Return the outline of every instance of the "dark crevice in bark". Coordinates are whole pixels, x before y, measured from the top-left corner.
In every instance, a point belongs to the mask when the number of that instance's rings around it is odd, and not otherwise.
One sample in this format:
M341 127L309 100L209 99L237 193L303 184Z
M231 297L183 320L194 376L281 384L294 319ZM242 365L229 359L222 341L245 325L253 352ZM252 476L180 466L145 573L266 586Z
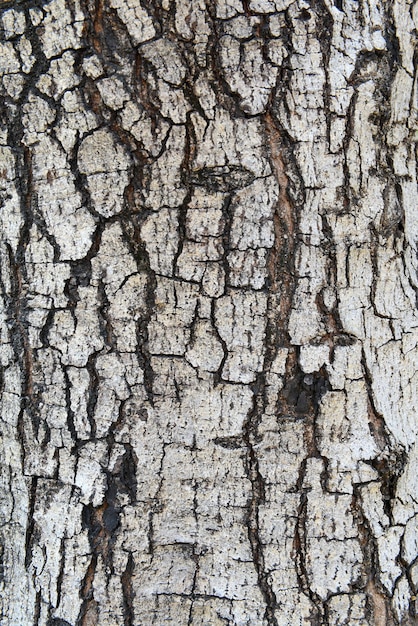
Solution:
M73 177L74 185L81 198L81 206L87 209L95 219L96 225L101 227L99 233L102 234L104 227L104 219L94 208L88 188L87 180L87 176L79 171L78 166L78 156L80 147L83 141L89 136L93 135L97 129L92 129L92 130L77 137L72 152L72 156L68 156L68 163ZM73 261L72 265L76 265L77 261ZM94 242L95 233L92 238Z
M80 597L82 601L79 614L75 626L95 626L97 623L97 603L94 599L93 594L93 585L96 567L97 565L97 555L93 555L92 557L80 590Z
M177 231L178 235L178 247L173 259L173 277L177 279L181 280L180 273L178 267L178 262L181 255L183 251L184 244L186 240L186 226L187 204L191 197L186 197L186 198L182 207L179 207L177 215L178 215Z
M71 407L71 391L72 385L70 381L67 368L63 367L63 375L65 383L65 393L66 403L67 421L68 429L74 442L77 442L78 438L74 420L75 416L74 412Z
M64 576L65 564L66 551L65 538L61 538L59 551L60 555L60 562L59 573L57 577L56 586L57 595L56 606L59 606L61 601L62 588L62 584Z
M124 494L128 495L130 502L135 503L137 499L137 470L138 460L133 448L130 444L126 443L124 445L125 451L123 455L115 466L110 475L109 480L109 497L116 502L120 496Z
M402 574L398 577L397 582L399 582L402 577L405 577L408 583L410 592L410 597L408 611L408 616L405 616L405 624L409 626L409 624L416 624L416 618L418 617L415 606L416 602L416 593L417 589L413 579L414 578L411 573L411 565L402 556L402 549L396 560L397 564L402 570ZM418 557L414 560L417 562ZM401 543L402 546L402 540Z
M270 572L266 570L265 564L264 549L260 535L259 506L265 502L265 480L260 471L255 444L258 437L258 427L265 409L266 375L263 371L252 385L253 393L253 406L244 425L242 437L246 447L245 465L248 478L251 484L251 494L247 511L247 527L254 565L257 573L259 587L263 596L266 606L264 618L269 626L279 626L275 613L278 607L277 599L271 582Z
M138 337L138 345L137 352L139 364L143 371L144 375L144 384L148 399L152 407L154 403L154 391L153 386L155 374L154 373L151 362L151 355L149 351L148 342L149 337L148 330L148 325L154 303L155 295L155 291L150 288L147 292L152 294L152 309L151 307L147 310L150 311L148 319L142 320L138 324L137 339Z
M304 594L310 599L314 608L311 610L310 619L312 626L323 626L324 622L324 606L320 597L311 590L309 583L309 576L306 564L306 557L308 549L307 544L307 534L306 530L308 497L306 490L302 488L300 500L297 515L297 521L295 525L295 531L293 543L296 571L299 587ZM301 464L300 483L302 486L306 469L306 461Z
M342 142L343 164L343 171L344 181L342 187L339 189L342 206L338 214L349 214L353 207L357 207L358 199L354 194L351 184L351 174L348 159L350 144L352 142L354 134L354 118L358 96L356 90L354 90L346 113L345 128L344 138Z
M225 281L225 286L230 286L230 268L228 258L228 254L230 247L231 232L234 215L234 208L233 195L228 194L223 201L222 211L224 223L222 234L222 254L221 263L224 271ZM219 370L220 376L222 371L221 367L223 368L227 355L227 347L225 342L219 337L223 347L225 356ZM216 328L215 318L212 325Z
M311 623L315 626L329 625L326 605L318 594L310 587L310 577L307 565L307 557L309 550L307 543L308 505L308 498L309 488L304 487L304 483L309 459L314 458L322 459L323 469L320 476L320 482L323 494L328 491L328 459L322 456L318 445L317 420L321 399L331 388L328 379L326 368L322 367L319 371L308 375L303 375L297 363L298 357L298 349L294 353L290 353L290 365L286 366L292 377L284 386L280 396L279 406L281 411L286 410L286 416L296 416L300 403L305 422L304 441L306 452L306 458L301 462L298 480L294 490L300 493L300 498L295 527L293 546L296 562L296 571L300 588L311 601L313 606L310 618ZM301 404L301 390L307 387Z
M386 453L391 447L391 437L386 427L383 415L378 410L376 406L375 395L373 389L373 379L369 367L368 367L366 354L363 349L361 361L363 375L367 390L369 410L369 427L379 449L382 453Z
M160 104L158 96L156 92L149 83L148 76L153 77L153 73L147 60L140 55L140 51L137 50L135 60L133 78L133 88L135 96L143 109L149 116L151 122L151 126L153 133L158 128L158 124L163 118L160 109ZM161 156L163 152L163 146L162 148L154 158ZM171 126L171 120L164 118ZM165 146L167 139L162 143ZM166 134L168 138L169 133Z
M160 495L164 480L163 471L163 467L166 454L167 443L163 443L160 464L158 471L159 483L155 493L150 503L150 506L148 510L148 530L147 534L148 552L151 556L151 561L154 557L154 548L155 544L154 535L154 515L161 512L163 508L160 499Z
M92 505L85 505L83 508L83 526L88 531L89 539L93 555L97 558L101 557L110 575L114 573L113 560L113 552L114 536L113 532L119 526L119 512L112 501L108 501L105 499L103 503L95 507Z
M37 591L36 593L33 620L33 626L38 626L41 614L41 604L42 602L41 591Z
M378 472L381 483L381 490L384 510L390 521L391 525L395 524L392 511L392 507L396 497L396 490L398 481L402 475L407 462L407 456L405 451L401 449L397 450L393 448L388 457L378 458L371 461L371 466Z
M90 9L92 17L91 24L92 24L91 31L91 37L93 48L97 54L101 54L102 50L103 26L103 10L104 0L87 0L86 5ZM89 23L86 19L86 28Z
M404 569L404 573L409 585L411 595L409 600L408 615L404 618L408 626L412 626L417 624L418 617L417 592L418 587L411 572L411 566L407 567L405 564Z
M58 310L52 307L47 314L44 324L42 328L39 333L39 338L42 348L46 348L50 347L48 334L53 326L56 311Z
M119 51L123 51L124 56L131 55L132 61L133 47L124 24L120 22L116 10L108 6L104 0L85 0L85 11L91 18L86 20L86 31L84 35L87 41L92 47L95 52L105 64L106 68L113 69L118 66L120 57Z
M117 462L112 471L106 470L107 482L107 488L103 502L98 506L84 505L82 515L83 527L87 530L93 558L86 574L83 593L84 601L81 611L83 618L79 618L81 626L90 623L81 621L89 614L96 610L96 605L92 595L92 586L97 559L101 558L106 567L108 579L114 574L113 553L120 525L120 517L122 509L121 496L127 494L131 503L136 502L136 491L137 487L136 476L137 459L131 445L125 444L125 453ZM132 602L133 594L131 581L134 567L132 555L130 555L125 571L122 575L122 583L124 606L124 624L133 624L132 619L133 613ZM114 440L112 432L107 438L109 450L111 450Z
M89 375L88 397L86 407L86 412L90 427L90 437L95 440L96 434L96 425L94 416L98 398L98 392L100 381L95 366L97 355L98 354L94 353L88 357L86 368Z
M388 61L391 65L394 72L402 65L400 46L399 40L397 36L395 27L396 21L394 18L392 3L388 2L385 8L387 12L385 22L385 29L384 36L386 41L387 53L387 57Z
M381 452L376 458L370 461L370 465L378 472L381 483L381 489L385 513L393 524L392 504L395 500L397 483L405 468L407 461L407 455L405 450L399 445L395 446L392 441L392 438L386 427L383 415L379 412L376 406L373 388L373 380L367 364L367 359L363 352L362 359L362 365L364 380L367 388L369 411L369 427L378 448Z
M18 113L12 123L12 128L16 123L21 133L21 138L23 134L23 126L19 110L26 102L30 91L33 90L37 91L36 85L41 75L47 72L50 61L44 54L42 43L39 37L39 31L42 27L42 22L38 27L33 26L30 14L30 8L41 7L48 2L41 0L24 0L24 12L26 19L25 35L29 40L32 47L32 52L35 61L29 73L25 75L25 79L22 91L19 97L19 106ZM14 145L18 150L22 149L20 141ZM40 95L44 98L44 93Z
M34 538L35 528L34 512L35 510L37 490L38 480L38 476L34 476L31 478L31 482L29 498L29 508L27 518L27 522L25 540L25 567L27 570L31 562L32 554L32 546Z
M214 374L213 378L215 387L220 383L224 382L222 378L222 374L224 366L228 356L228 350L227 345L225 341L221 336L217 328L216 321L216 314L215 316L216 308L216 301L214 298L211 303L211 323L213 330L214 334L216 338L222 346L223 354L220 364L217 371Z
M277 607L277 600L271 584L269 573L265 568L265 563L262 543L260 538L259 523L259 505L265 501L265 495L264 491L265 487L264 480L259 470L259 463L254 448L250 440L249 428L252 428L250 423L243 437L247 447L246 462L248 477L251 482L252 488L251 498L248 506L247 519L248 534L251 547L254 565L257 571L258 583L266 605L264 618L269 626L279 626L275 615L275 611Z
M291 161L293 161L292 150L272 115L268 113L265 117L266 131L270 146L270 153L273 171L279 186L279 196L276 209L273 218L274 222L275 238L274 246L269 255L268 265L270 292L279 294L278 305L275 322L275 334L278 346L289 345L288 326L294 291L296 286L295 265L295 258L297 241L299 208L303 205L304 198L300 191L302 180L296 171L292 174L295 181L295 174L299 189L292 193L292 181L288 174L292 168Z
M369 615L368 617L373 620L373 624L377 626L394 626L397 622L392 611L387 595L379 580L379 563L377 542L370 526L369 522L363 512L361 501L361 486L354 485L351 508L359 533L359 541L363 555L363 573L361 585L366 594L366 601Z
M193 69L188 63L188 72L186 76L186 81L183 87L183 92L188 102L192 107L192 111L189 111L186 115L187 120L191 120L191 113L197 113L207 122L209 121L197 95L196 95L194 91L196 82L199 78L202 70ZM191 164L193 161L194 153L191 149L189 163Z
M39 418L36 407L32 405L33 385L33 357L27 331L27 304L24 284L27 280L25 265L25 253L29 240L29 233L32 222L32 205L33 183L32 160L30 151L26 148L23 153L23 161L17 160L19 179L21 183L21 211L23 220L19 240L15 255L7 243L11 273L11 281L12 289L8 314L11 324L11 332L12 344L15 354L16 361L21 364L21 369L23 389L22 396L22 410L26 409L31 418L35 435L39 429ZM20 129L19 135L15 140L19 146L23 129Z
M71 263L71 277L66 282L64 289L64 293L68 299L67 308L74 309L80 300L79 287L86 287L90 285L92 270L90 255L94 255L91 249L89 255L82 259ZM97 241L94 246L97 247Z
M141 316L137 323L137 356L139 364L144 374L144 384L149 402L153 405L154 399L153 385L154 377L148 343L149 335L148 326L155 308L155 295L157 283L155 272L151 269L149 255L141 236L140 228L148 213L136 214L133 218L122 219L121 224L125 239L136 262L138 271L147 275L147 282L145 298L146 309Z
M5 580L5 569L4 548L4 540L2 536L0 539L0 584L4 584ZM0 618L4 617L2 616L4 615L0 614Z
M334 20L331 12L323 0L315 0L314 9L316 14L315 25L318 41L322 52L323 62L321 65L324 71L325 77L323 92L324 111L327 125L327 129L328 147L330 144L331 122L330 106L331 98L329 76L329 66L334 25Z
M207 14L211 19L211 36L209 42L207 54L208 62L208 69L212 72L213 79L211 86L215 93L218 105L228 111L233 119L242 119L256 117L246 112L241 104L241 99L239 94L231 89L224 75L224 70L220 64L221 54L222 20L218 19L212 5L206 0Z
M134 626L134 620L135 618L133 605L134 593L133 584L132 579L135 565L132 553L129 553L126 567L121 577L121 582L123 597L124 619L124 626Z
M316 301L319 311L321 311L324 324L330 337L329 338L331 352L332 354L335 346L345 340L352 341L345 331L340 318L339 309L339 303L337 285L337 256L336 245L332 229L330 225L326 214L321 214L322 232L325 240L321 246L326 249L328 258L327 269L327 278L326 287L335 290L335 301L333 307L329 308L325 305L323 297L324 289L317 295Z
M195 569L192 583L190 596L191 600L187 626L193 626L193 614L194 602L196 598L195 593L196 586L196 582L198 579L200 567L199 559L200 555L199 551L196 550L196 544L193 544L191 557L195 564ZM197 526L198 522L196 510L197 508L197 485L195 482L193 485L194 493L193 510L195 521Z
M318 371L311 374L305 374L300 368L297 362L297 350L290 351L287 363L287 370L285 374L283 387L278 396L278 418L290 418L298 419L305 418L309 421L316 419L321 399L331 388L328 378L328 373L324 367Z

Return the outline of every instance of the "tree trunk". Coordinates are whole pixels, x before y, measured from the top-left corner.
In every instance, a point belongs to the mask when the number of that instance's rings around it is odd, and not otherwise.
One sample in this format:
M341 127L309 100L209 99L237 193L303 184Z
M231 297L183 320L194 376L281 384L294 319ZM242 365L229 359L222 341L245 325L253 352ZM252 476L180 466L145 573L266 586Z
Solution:
M417 422L418 317L417 312L417 93L415 44L418 4L409 0L174 0L3 0L0 5L2 94L0 137L1 231L1 525L1 623L7 626L215 626L374 625L415 624L418 579Z

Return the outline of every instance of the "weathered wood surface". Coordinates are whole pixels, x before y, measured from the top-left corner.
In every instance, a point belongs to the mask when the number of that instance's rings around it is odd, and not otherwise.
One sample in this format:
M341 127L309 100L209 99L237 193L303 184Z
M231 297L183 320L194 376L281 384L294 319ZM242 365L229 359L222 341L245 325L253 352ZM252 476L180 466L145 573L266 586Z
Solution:
M1 245L0 249L1 307L1 623L5 626L161 626L258 626L414 624L418 580L417 435L417 252L418 230L416 163L417 120L416 39L418 4L409 0L154 0L33 0L0 3L0 62L2 103L0 127Z

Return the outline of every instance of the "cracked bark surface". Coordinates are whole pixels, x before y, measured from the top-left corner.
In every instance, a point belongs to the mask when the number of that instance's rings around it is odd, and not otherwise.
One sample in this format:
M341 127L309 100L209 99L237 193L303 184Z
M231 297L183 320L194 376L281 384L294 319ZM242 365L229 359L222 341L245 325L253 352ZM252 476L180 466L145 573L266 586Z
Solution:
M0 124L1 437L0 622L6 626L161 626L415 625L418 574L417 433L418 316L417 311L417 74L415 46L418 4L410 0L156 0L23 0L0 2L1 119Z

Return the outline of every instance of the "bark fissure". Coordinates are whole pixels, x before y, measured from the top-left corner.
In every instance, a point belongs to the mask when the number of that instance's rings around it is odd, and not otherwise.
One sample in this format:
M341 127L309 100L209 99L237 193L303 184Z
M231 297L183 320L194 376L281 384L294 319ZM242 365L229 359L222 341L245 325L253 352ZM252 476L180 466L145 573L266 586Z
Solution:
M252 488L247 515L248 535L251 547L253 561L257 571L258 583L266 603L265 620L269 626L277 626L278 624L275 614L277 602L269 577L269 573L266 569L262 542L260 538L259 509L260 504L265 502L265 488L264 479L260 472L256 451L253 444L257 439L257 427L260 420L260 411L264 388L264 381L258 379L257 384L258 389L254 393L254 406L246 422L243 434L243 439L247 448L246 461L247 472Z

